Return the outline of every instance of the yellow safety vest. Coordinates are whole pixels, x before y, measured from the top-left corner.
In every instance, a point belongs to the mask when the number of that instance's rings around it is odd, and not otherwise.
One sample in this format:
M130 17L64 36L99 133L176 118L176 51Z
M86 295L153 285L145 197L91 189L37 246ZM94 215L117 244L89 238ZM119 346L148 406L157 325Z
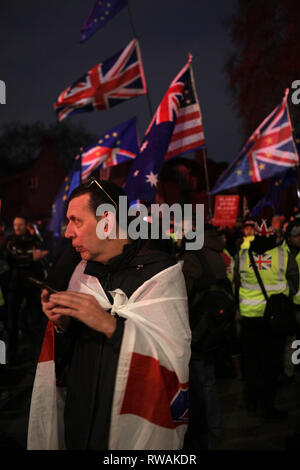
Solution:
M293 303L300 305L300 285L297 292L293 297ZM296 261L299 269L299 274L300 272L300 250L299 252L295 258ZM282 246L286 249L288 253L291 253L291 250L285 240L282 244Z
M289 288L286 276L288 254L287 250L282 246L278 246L262 254L253 253L254 259L263 283L269 296L273 294L284 293L288 296ZM256 277L254 270L252 268L248 250L241 250L239 256L239 265L240 281L239 298L240 312L241 316L250 317L263 317L265 308L266 301Z

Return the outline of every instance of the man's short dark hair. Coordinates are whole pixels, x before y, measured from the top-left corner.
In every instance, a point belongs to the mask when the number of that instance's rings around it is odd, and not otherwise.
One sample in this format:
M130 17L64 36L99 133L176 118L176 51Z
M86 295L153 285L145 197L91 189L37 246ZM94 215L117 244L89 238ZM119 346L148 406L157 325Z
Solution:
M117 221L118 221L119 211L119 196L127 196L123 189L111 181L105 180L100 180L95 178L91 178L91 179L75 188L72 192L69 197L68 203L73 199L82 195L86 194L90 194L90 199L89 203L90 207L96 218L96 212L99 205L104 204L111 204L115 208ZM127 198L127 214L128 212L129 204ZM103 189L98 186L100 185ZM97 181L97 183L92 181Z

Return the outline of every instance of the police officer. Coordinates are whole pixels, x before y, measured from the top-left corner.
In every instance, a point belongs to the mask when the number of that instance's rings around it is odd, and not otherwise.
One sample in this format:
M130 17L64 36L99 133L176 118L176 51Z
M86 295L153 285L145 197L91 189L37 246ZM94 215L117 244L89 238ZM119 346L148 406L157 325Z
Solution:
M4 250L4 256L10 267L10 273L8 285L7 304L8 315L7 326L7 357L8 363L14 363L17 358L19 333L20 315L23 300L27 299L28 315L27 321L31 322L30 328L31 340L35 342L42 327L41 322L44 322L44 317L41 310L40 297L40 291L27 282L28 277L43 278L43 269L40 260L44 258L49 252L42 249L41 242L35 235L31 235L27 228L27 218L22 215L14 217L13 224L14 233L7 238Z
M235 267L235 280L239 296L239 306L241 318L241 340L244 374L245 398L246 406L249 412L254 413L260 411L262 417L268 421L276 421L286 418L286 413L282 410L275 409L275 402L278 377L280 373L284 348L285 336L273 336L266 327L263 319L266 301L257 279L249 257L249 249L241 249ZM255 237L250 246L259 273L268 295L282 293L292 297L298 289L299 281L299 273L297 264L289 252L281 245L276 245L276 237L269 221L264 219L256 222L255 227Z

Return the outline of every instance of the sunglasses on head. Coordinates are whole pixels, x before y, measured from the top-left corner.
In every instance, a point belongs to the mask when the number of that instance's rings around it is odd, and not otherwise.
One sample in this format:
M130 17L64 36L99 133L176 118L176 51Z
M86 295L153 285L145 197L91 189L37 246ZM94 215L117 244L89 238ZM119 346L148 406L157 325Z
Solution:
M90 177L86 184L87 189L90 186L95 183L104 193L110 200L114 205L117 210L117 205L115 201L112 198L105 190L102 186L96 179L95 177Z

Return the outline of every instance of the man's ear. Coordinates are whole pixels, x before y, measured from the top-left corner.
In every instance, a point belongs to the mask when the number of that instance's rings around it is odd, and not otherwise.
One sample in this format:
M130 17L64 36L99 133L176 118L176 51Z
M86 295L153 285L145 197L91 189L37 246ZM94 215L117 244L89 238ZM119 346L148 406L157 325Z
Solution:
M112 212L108 211L106 211L99 222L97 223L96 232L97 235L99 239L103 240L109 238L116 238L116 231L115 216Z

